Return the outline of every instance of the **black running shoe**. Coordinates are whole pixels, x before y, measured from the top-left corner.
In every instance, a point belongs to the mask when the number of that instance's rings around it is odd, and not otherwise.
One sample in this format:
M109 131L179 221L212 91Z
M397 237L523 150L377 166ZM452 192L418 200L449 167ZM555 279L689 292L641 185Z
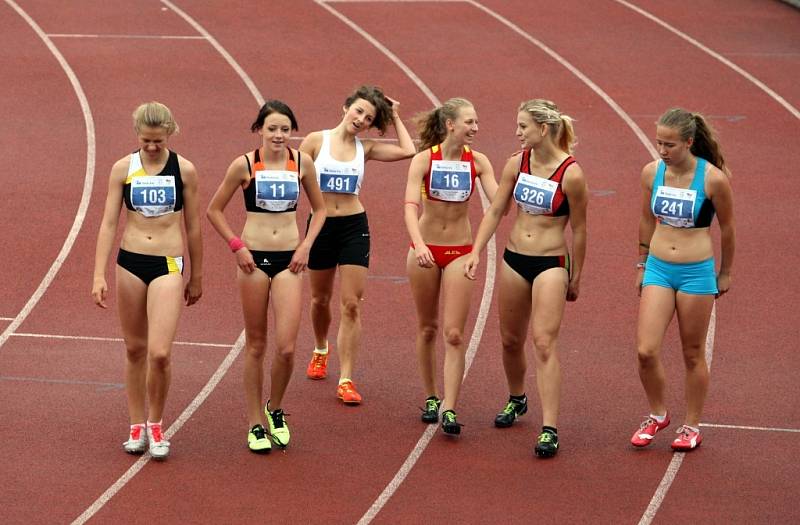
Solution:
M501 412L496 415L494 423L497 428L506 428L511 426L517 418L525 414L528 409L527 402L527 398L521 403L511 398Z
M421 420L426 423L437 423L438 421L439 409L441 405L441 401L435 396L431 396L426 399L425 404L425 409L421 408L422 411Z
M534 449L535 454L540 457L546 458L555 456L559 447L557 434L545 430L538 436L537 443Z
M456 435L460 434L460 430L463 425L457 422L456 417L456 413L452 410L447 410L442 413L442 429L444 433L451 435Z

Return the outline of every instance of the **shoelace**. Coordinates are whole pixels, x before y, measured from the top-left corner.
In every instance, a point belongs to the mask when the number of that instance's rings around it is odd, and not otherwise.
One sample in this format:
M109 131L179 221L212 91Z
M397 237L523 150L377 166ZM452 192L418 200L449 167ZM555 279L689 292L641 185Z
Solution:
M692 433L694 433L694 431L685 425L683 425L677 429L676 433L681 435L683 437L687 437Z
M266 437L266 432L262 425L256 425L256 426L252 428L250 432L259 440L267 438Z
M511 413L516 413L516 409L515 405L516 405L513 401L509 401L506 406L502 411L504 413L508 415L513 414Z
M652 418L648 417L646 420L641 423L640 428L641 429L643 429L650 425L654 424L658 424L659 423Z
M354 393L355 392L353 383L348 381L339 385L339 388L344 392L350 393Z
M282 409L278 409L270 412L272 420L273 426L275 428L283 428L285 425L285 416L290 415L284 413Z
M541 443L552 443L554 440L554 435L550 432L543 432L539 437L538 442Z
M160 425L154 425L150 427L150 428L152 436L152 440L156 443L162 442L163 440L162 430Z
M325 357L327 357L323 354L314 354L313 359L313 367L316 368L322 368L325 364Z
M439 401L431 399L427 399L429 400L426 400L426 408L424 411L430 412L434 412L434 411L438 412L439 405Z
M456 414L450 411L448 411L443 414L442 415L443 420L443 424L451 425L464 426L464 425L456 421Z

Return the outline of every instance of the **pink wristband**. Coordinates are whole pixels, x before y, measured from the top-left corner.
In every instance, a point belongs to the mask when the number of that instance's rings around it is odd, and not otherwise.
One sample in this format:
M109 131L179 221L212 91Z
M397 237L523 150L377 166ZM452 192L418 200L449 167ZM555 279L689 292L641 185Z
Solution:
M242 240L238 237L234 236L234 237L230 239L229 244L231 251L235 253L236 252L241 249L245 247L245 245Z

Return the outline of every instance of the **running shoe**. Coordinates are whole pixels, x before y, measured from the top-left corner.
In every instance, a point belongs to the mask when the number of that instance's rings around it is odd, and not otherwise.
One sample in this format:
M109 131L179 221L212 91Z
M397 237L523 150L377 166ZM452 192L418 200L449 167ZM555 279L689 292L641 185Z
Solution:
M290 432L287 424L285 418L286 415L281 408L273 411L269 411L269 402L265 407L265 413L271 437L275 444L281 447L285 447L289 444L290 438Z
M130 454L143 454L147 449L147 435L144 424L131 425L128 440L122 444L125 451Z
M672 449L678 451L686 451L691 450L699 446L702 441L702 436L699 430L695 430L685 424L676 431L679 435L672 443Z
M271 444L268 438L265 430L261 424L256 424L249 430L248 437L248 447L252 452L261 454L270 452L271 448Z
M663 422L659 423L653 417L649 416L641 423L640 427L633 435L631 439L632 446L640 447L644 447L650 444L654 438L657 432L667 427L671 421L668 413L667 413Z
M518 401L510 398L508 402L501 412L496 415L494 422L495 426L499 428L506 428L512 426L516 419L526 413L528 409L527 402L527 398L521 403Z
M452 435L459 435L461 430L462 424L458 423L456 413L452 410L447 410L442 413L442 430L445 434Z
M534 451L535 455L544 458L552 457L556 455L559 446L558 437L556 433L546 430L545 430L538 436Z
M314 380L320 380L327 377L327 364L328 354L322 354L315 352L312 353L312 358L307 368L307 377Z
M346 404L360 404L362 401L362 397L356 390L354 385L352 381L346 381L343 383L338 385L337 390L337 397L342 400Z
M426 399L425 404L425 409L421 408L422 411L421 420L426 423L437 423L438 421L439 410L441 405L441 400L435 396L431 396Z
M163 436L161 423L148 423L147 428L147 437L149 444L149 452L153 459L159 461L164 460L168 457L170 444Z

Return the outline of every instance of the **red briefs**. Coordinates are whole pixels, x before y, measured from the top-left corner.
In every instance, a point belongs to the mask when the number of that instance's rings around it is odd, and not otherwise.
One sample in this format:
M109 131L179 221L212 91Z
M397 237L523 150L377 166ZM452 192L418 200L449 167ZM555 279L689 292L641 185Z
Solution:
M442 270L454 260L462 256L472 252L472 245L454 246L441 246L428 244L426 245L432 253L436 265ZM412 242L411 249L415 248Z

